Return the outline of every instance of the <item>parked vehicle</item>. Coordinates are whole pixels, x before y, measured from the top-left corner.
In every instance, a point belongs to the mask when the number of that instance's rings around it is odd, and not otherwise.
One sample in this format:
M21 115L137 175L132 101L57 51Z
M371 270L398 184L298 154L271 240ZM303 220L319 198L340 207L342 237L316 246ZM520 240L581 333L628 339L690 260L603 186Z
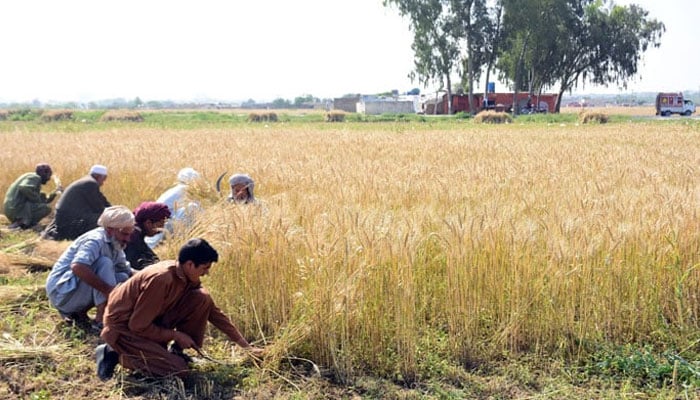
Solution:
M677 93L659 93L656 98L656 115L665 116L669 116L672 114L677 114L687 116L689 116L696 111L696 107L692 100L686 99L683 96L682 91Z

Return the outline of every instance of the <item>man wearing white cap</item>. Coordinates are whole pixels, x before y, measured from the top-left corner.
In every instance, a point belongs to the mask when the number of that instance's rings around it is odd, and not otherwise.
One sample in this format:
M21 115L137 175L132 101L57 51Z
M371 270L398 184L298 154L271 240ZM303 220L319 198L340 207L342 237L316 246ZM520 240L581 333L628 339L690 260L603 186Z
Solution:
M57 203L55 217L42 234L44 238L56 240L73 240L82 234L96 227L98 218L106 208L111 205L99 189L107 178L107 168L103 165L96 164L90 168L89 174L75 181L68 186Z
M190 199L187 192L190 185L196 182L201 176L197 171L190 167L185 167L180 170L177 175L177 181L175 185L167 190L159 196L156 202L166 204L170 210L171 216L169 220L165 223L164 229L171 233L174 231L173 223L180 224L185 224L189 223L189 219L200 207L199 203ZM163 239L164 235L163 231L145 238L146 244L152 249L156 247Z
M105 209L97 221L99 227L89 231L77 238L63 253L52 268L46 282L46 291L50 302L59 312L65 322L88 323L87 312L96 306L95 322L91 325L96 329L101 329L103 313L108 295L116 285L128 279L133 272L126 260L124 249L134 229L135 218L132 212L126 206L113 206Z

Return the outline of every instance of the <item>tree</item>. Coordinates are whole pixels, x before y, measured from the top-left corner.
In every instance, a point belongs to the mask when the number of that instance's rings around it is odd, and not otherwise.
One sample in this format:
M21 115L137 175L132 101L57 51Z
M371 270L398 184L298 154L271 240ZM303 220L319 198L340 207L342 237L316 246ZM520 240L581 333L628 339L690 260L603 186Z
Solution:
M138 97L136 97L131 103L130 108L139 108L143 107L143 101Z
M451 6L454 11L455 25L456 31L454 35L464 41L464 56L462 60L463 66L462 71L464 72L462 81L465 83L468 90L468 102L470 113L476 109L473 104L474 82L478 80L482 67L487 63L488 57L488 46L489 40L488 35L493 32L492 23L489 17L489 13L484 0L453 0Z
M496 56L500 50L503 33L503 0L497 0L495 5L493 7L487 8L488 12L487 17L490 21L484 33L485 37L484 44L485 46L484 51L486 54L485 66L486 70L484 94L484 100L487 100L488 85L490 78L490 73L493 68L496 61Z
M291 108L291 103L289 100L281 98L277 98L273 100L271 104L272 108L277 109L284 109Z
M296 96L293 102L294 107L299 108L305 103L311 103L316 102L319 100L318 99L309 94L301 96Z
M407 17L411 20L410 28L414 35L412 46L415 55L414 64L414 70L408 75L412 80L418 78L419 82L425 85L432 82L438 82L442 91L443 87L447 91L448 113L452 113L451 75L457 68L460 51L455 34L458 33L455 17L450 0L384 0L384 6L395 5L401 16Z
M503 26L504 38L497 62L498 68L501 72L501 78L512 82L513 88L513 113L518 114L520 109L517 99L518 92L525 91L531 94L537 89L533 83L534 77L538 67L535 63L542 63L544 45L541 44L551 38L553 29L551 23L554 7L559 3L567 0L503 0Z
M498 67L504 77L512 81L516 92L520 90L540 91L544 88L559 85L558 96L555 112L559 112L563 93L587 82L603 85L616 84L626 87L628 81L637 73L638 63L643 53L651 46L658 47L660 38L665 30L664 24L648 17L648 12L636 5L618 6L609 0L504 0L504 19L505 45L499 54Z

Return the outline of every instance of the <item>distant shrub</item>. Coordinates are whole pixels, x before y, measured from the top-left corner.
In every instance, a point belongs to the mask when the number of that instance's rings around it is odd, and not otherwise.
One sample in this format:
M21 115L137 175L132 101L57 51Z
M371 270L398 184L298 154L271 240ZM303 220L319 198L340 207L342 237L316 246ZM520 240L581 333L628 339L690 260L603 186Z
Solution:
M248 122L278 122L278 117L275 112L253 112L248 115Z
M471 118L471 114L463 111L458 111L460 112L455 113L454 117L456 118L454 119L467 119Z
M5 110L0 110L0 120L7 120L9 116L9 111Z
M474 122L479 123L501 124L506 123L512 123L513 119L511 115L507 113L503 112L499 112L489 110L478 113L474 118Z
M104 113L100 119L101 122L138 122L143 122L143 117L140 113L135 111L117 110L111 110Z
M42 113L41 117L42 121L47 122L65 121L69 120L73 120L74 115L72 111L68 110L47 110Z
M595 123L602 124L609 122L609 117L607 114L600 112L588 112L584 111L579 114L579 122L583 124L591 123Z
M327 113L326 114L325 121L328 122L343 122L345 121L346 113L342 111L331 111Z
M21 109L15 109L7 110L7 114L6 119L13 121L29 121L36 120L42 113L42 109L19 108Z

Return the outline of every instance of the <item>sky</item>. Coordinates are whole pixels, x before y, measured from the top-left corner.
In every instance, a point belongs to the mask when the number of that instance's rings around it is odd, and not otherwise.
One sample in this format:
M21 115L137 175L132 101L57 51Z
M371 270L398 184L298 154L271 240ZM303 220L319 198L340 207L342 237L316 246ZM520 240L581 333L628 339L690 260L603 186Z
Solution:
M407 20L399 16L395 8L384 7L381 0L261 0L249 1L227 0L121 0L4 0L0 23L0 36L4 39L0 54L0 102L29 101L86 101L121 98L125 99L160 100L270 101L279 98L291 100L298 96L310 95L320 98L340 97L350 93L372 94L395 90L403 93L418 86L424 93L431 90L408 78L413 66L412 38ZM649 50L643 57L639 78L633 80L626 92L651 91L700 90L700 55L695 44L700 35L700 0L617 0L617 4L637 3L667 25L661 47ZM583 93L618 93L618 88L600 88L587 85Z

